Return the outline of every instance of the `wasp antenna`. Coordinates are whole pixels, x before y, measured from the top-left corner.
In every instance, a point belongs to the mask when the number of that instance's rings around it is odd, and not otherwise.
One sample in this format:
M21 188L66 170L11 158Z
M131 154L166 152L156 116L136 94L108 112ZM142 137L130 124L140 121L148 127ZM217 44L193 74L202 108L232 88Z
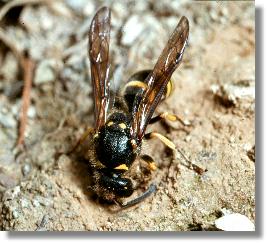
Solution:
M135 205L146 199L148 197L153 193L155 192L157 188L155 184L152 183L149 187L148 190L143 193L143 194L136 198L126 203L121 205L122 209L124 209Z

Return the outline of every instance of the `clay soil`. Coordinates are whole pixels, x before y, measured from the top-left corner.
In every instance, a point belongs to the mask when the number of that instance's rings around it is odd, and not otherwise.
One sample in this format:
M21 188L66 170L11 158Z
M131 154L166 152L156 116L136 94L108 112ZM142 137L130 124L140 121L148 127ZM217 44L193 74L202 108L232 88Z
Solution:
M218 230L213 222L226 213L240 213L255 221L255 18L254 2L202 1L92 1L25 1L19 6L11 7L0 19L0 159L0 226L1 230L30 231L34 230L53 231L171 231ZM190 23L190 39L181 65L173 75L175 90L171 97L159 105L156 113L167 111L178 115L190 122L191 126L185 127L178 122L158 124L149 127L148 131L158 131L167 136L193 162L207 171L200 175L188 167L182 156L176 156L159 141L152 140L144 144L143 150L155 159L158 169L147 175L143 184L130 199L140 195L153 181L157 186L157 191L139 205L123 210L117 210L117 206L101 202L90 191L90 175L87 160L77 153L70 156L66 155L84 131L94 123L92 91L87 53L87 32L92 18L96 10L105 4L112 9L112 22L110 56L112 78L116 86L122 86L132 74L143 69L152 68L172 31L182 15L186 15ZM35 64L33 84L30 94L31 100L25 134L25 148L16 147L19 131L19 116L22 102L23 78L22 70L9 42L20 52L27 50ZM142 170L143 162L136 160L132 170ZM2 12L6 1L0 1Z

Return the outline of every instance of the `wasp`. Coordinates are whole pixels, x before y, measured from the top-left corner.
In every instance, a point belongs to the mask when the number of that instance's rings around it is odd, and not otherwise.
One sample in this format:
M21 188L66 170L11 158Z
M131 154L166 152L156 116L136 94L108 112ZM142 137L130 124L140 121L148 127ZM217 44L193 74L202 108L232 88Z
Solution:
M91 78L93 89L95 123L94 128L90 128L77 143L75 148L80 144L89 136L91 144L87 154L92 170L93 185L91 187L94 192L101 198L105 200L118 203L120 199L130 197L133 193L135 189L131 179L126 176L137 157L145 161L151 170L155 169L156 165L152 157L142 153L142 144L144 139L158 138L171 149L176 151L174 143L160 133L154 132L146 133L147 126L161 120L168 120L172 121L181 120L178 116L165 112L156 116L152 117L155 110L160 102L169 95L172 86L171 81L171 76L181 62L187 44L189 33L189 22L187 18L183 16L174 30L153 69L142 71L132 76L126 84L121 95L115 95L115 101L112 101L112 94L110 86L110 71L109 50L111 22L111 10L107 7L102 7L97 12L93 18L89 31L89 43L88 47L91 72ZM156 185L152 183L144 193L136 198L124 204L120 203L121 206L125 207L137 204L154 192L156 191Z

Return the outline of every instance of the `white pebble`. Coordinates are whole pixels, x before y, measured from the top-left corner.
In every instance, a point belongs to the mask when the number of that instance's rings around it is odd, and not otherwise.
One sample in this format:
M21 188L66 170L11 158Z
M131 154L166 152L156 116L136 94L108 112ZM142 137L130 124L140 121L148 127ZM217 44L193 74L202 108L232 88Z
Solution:
M125 45L130 45L134 42L144 29L144 26L140 17L136 15L131 16L123 28L123 32L122 43Z
M224 231L255 231L255 227L253 223L244 215L238 213L234 213L232 214L226 215L216 220L215 221L215 226L219 229L223 230Z

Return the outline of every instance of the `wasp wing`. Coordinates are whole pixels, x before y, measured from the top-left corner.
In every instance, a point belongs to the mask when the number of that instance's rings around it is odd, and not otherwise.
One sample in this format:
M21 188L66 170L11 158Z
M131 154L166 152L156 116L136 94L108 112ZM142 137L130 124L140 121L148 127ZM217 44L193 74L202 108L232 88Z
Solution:
M180 63L187 43L189 32L189 22L187 18L183 16L176 27L163 51L162 52L154 68L148 76L145 81L148 85L148 88L144 92L137 95L135 99L136 105L133 110L133 117L131 129L132 136L140 141L143 137L147 126L157 106L160 101L166 87L173 73Z
M89 32L89 55L91 66L91 77L93 89L94 96L95 116L95 129L97 130L105 123L106 119L109 101L110 97L109 90L110 89L109 72L110 67L109 60L109 53L110 31L110 10L106 7L102 7L95 15L92 21Z

